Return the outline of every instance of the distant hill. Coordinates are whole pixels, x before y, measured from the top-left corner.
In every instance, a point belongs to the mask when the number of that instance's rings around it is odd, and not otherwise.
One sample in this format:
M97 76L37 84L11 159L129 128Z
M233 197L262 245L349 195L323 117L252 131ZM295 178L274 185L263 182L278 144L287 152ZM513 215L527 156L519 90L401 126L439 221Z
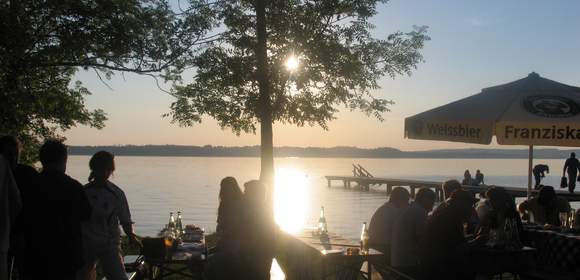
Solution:
M402 151L398 149L387 147L367 149L354 147L333 147L329 148L313 147L275 147L274 152L276 157L325 157L358 158L528 158L528 149L453 149L418 151ZM69 154L74 155L91 155L100 150L106 150L120 156L175 156L198 157L259 157L259 146L228 147L207 145L203 146L159 145L119 145L117 146L70 146ZM560 159L569 157L570 150L548 148L534 150L534 158L542 158L547 159L551 158Z

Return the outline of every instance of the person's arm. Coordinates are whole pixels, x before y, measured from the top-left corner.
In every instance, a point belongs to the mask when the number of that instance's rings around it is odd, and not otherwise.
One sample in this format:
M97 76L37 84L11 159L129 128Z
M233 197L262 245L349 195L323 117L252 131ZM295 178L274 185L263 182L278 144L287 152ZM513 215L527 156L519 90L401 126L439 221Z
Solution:
M127 199L124 193L119 188L120 192L120 207L118 215L119 221L124 232L129 239L130 243L135 244L139 246L142 246L139 239L134 230L134 223L131 218L131 215Z
M563 168L563 173L562 177L564 177L569 164L569 160L566 160L565 164Z
M7 167L6 173L5 182L7 189L8 200L8 204L10 224L13 224L16 218L20 212L22 208L22 202L19 190L16 184L13 176L11 171Z

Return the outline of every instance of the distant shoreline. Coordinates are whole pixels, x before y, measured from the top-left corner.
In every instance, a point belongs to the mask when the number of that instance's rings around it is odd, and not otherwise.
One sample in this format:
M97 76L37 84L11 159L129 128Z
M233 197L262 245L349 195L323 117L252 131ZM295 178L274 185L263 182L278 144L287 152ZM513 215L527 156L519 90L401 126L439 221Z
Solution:
M387 147L366 149L354 147L333 147L329 148L313 147L274 147L275 157L282 158L290 157L311 158L368 158L372 159L389 158L398 158L403 159L407 158L442 159L528 159L528 149L452 149L417 151L402 151L398 149ZM118 156L147 156L172 157L259 157L259 146L228 147L216 146L146 145L122 145L117 146L69 146L69 155L92 155L99 150L107 150ZM571 150L549 148L539 149L534 150L534 159L564 159L568 157Z

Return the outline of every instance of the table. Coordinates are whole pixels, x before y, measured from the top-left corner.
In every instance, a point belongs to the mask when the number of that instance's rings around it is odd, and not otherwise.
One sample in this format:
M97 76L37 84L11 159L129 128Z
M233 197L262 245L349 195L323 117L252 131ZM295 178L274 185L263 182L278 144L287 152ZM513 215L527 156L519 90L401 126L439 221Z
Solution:
M331 233L326 236L318 236L313 234L313 230L305 230L301 232L293 235L285 233L281 233L279 237L279 247L278 262L283 270L287 279L356 279L361 275L367 279L372 279L372 268L371 263L381 263L384 259L384 254L371 248L368 254L358 254L346 255L347 248L359 248L358 242ZM367 264L367 271L361 271L361 266L366 262Z
M149 279L160 279L172 275L177 275L186 277L192 279L201 279L203 268L207 255L207 251L206 244L201 242L184 242L176 245L172 252L167 252L164 243L164 238L148 238L143 240L143 254L145 259L145 263L149 268Z
M499 249L482 246L471 248L469 258L471 262L477 264L474 271L479 275L486 275L491 276L496 275L500 275L504 273L510 273L515 275L519 275L526 271L533 266L533 259L538 249L527 246L517 249Z
M540 266L548 267L556 271L565 272L580 275L580 236L576 234L559 232L554 230L545 230L535 227L529 227L529 226L524 229L525 235L524 243L527 245L532 246L538 249L535 259L535 262Z

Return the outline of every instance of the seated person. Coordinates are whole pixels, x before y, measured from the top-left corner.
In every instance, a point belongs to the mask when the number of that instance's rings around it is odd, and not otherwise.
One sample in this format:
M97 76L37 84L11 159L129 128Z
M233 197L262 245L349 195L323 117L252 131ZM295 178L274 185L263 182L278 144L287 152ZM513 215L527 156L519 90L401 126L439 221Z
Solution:
M490 229L495 229L503 227L505 224L506 219L515 219L520 233L522 232L521 221L517 212L514 201L512 196L507 193L504 188L498 187L490 187L485 194L486 199L480 202L476 208L478 219L477 234L485 236L489 234Z
M423 279L469 279L474 277L467 258L469 251L469 245L464 235L464 225L471 218L473 211L473 205L477 201L470 192L462 190L458 190L453 192L445 204L441 205L435 209L432 215L428 218L420 247L420 266Z
M484 179L484 174L478 169L477 171L476 169L475 181L476 185L483 185L485 184Z
M441 207L441 206L446 204L446 202L454 191L459 190L463 190L462 184L457 180L451 179L453 180L449 180L445 181L442 185L443 193L445 200L437 207ZM468 231L469 233L473 233L475 232L475 228L478 222L477 220L477 216L474 209L472 213L472 217L469 219L468 224ZM469 173L468 169L465 173Z
M456 180L452 179L454 180L449 180L445 181L442 185L443 192L445 200L446 200L452 195L450 194L457 190L462 189L462 186L460 182Z
M560 225L559 216L559 212L569 212L571 208L569 202L563 198L557 197L553 187L549 186L543 186L540 190L537 196L529 200L519 203L518 210L521 214L525 215L529 213L533 216L533 222L540 224Z
M369 236L370 238L369 243L370 247L378 250L388 255L390 251L391 238L394 224L396 220L400 217L402 213L408 206L408 202L410 198L409 192L404 188L400 187L396 187L391 192L389 200L376 210L371 219L369 226Z
M461 183L463 185L473 185L474 180L473 179L468 169L464 173L464 178Z
M433 209L436 198L435 192L428 188L421 188L416 194L415 199L411 204L402 214L395 224L392 238L391 255L391 265L401 272L411 276L416 276L417 272L417 266L419 263L419 243L423 235L429 212Z

